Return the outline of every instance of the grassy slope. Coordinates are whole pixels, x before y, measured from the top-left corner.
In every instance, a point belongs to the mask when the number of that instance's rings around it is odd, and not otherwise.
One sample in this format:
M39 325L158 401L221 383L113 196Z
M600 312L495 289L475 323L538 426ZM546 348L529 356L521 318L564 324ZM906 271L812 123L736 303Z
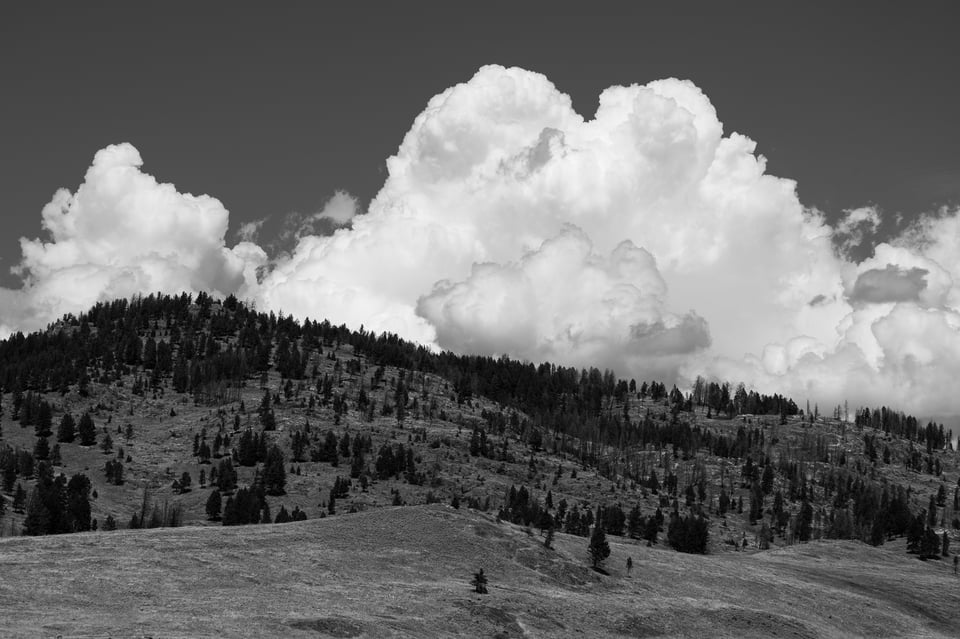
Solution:
M544 549L539 537L479 513L437 505L381 509L294 524L231 528L197 527L0 540L0 624L3 637L70 636L236 637L301 636L634 636L808 637L813 636L959 636L960 623L951 612L960 609L957 580L947 562L920 562L903 553L902 541L879 549L852 542L817 542L764 553L694 556L615 541L606 577L586 568L586 539L557 534L554 550ZM490 578L490 595L472 594L469 575L481 566ZM633 575L625 575L626 556L634 558Z

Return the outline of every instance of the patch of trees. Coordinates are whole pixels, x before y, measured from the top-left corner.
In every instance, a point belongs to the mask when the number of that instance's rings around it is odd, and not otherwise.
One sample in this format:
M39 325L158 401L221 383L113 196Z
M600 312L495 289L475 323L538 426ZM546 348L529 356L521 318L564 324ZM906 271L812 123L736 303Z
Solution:
M183 521L182 505L176 504L171 504L165 500L162 504L153 503L152 495L145 489L139 509L132 515L128 525L128 529L152 529L157 528L180 527Z
M307 520L307 516L305 512L300 509L299 506L295 506L292 512L287 511L284 505L281 506L274 520L274 523L286 523L290 522L303 521Z
M952 431L943 429L943 425L930 422L926 426L922 426L916 417L884 407L871 409L867 407L859 409L855 412L854 424L859 428L869 427L900 438L909 440L924 445L928 454L936 450L946 449L952 441Z
M91 485L89 480L84 474L75 474L69 480L62 474L54 475L51 466L45 462L40 462L36 469L36 483L27 500L23 525L23 534L32 536L78 532L91 529L90 499Z
M702 554L706 553L709 535L709 523L706 518L696 515L682 516L674 514L671 518L667 532L667 541L669 545L679 552Z
M238 489L234 495L228 497L223 508L222 521L224 526L242 525L264 523L271 523L270 510L263 487L257 485L251 488L243 487Z
M401 443L393 444L385 443L380 447L374 467L378 478L384 480L394 477L398 478L402 475L410 484L421 485L425 482L425 476L417 470L416 462L412 446L405 448Z

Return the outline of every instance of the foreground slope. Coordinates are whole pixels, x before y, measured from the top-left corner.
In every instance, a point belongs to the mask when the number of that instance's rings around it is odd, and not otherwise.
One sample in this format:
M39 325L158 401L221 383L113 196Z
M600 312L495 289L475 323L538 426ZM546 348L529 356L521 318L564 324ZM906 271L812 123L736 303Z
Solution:
M586 539L558 533L552 551L544 548L540 537L481 513L436 505L381 509L294 524L223 528L193 528L123 531L0 540L0 615L4 637L64 636L241 637L612 636L724 636L735 637L896 636L960 636L958 580L946 562L920 562L897 547L875 548L853 542L822 541L769 552L694 556L612 540L606 576L586 567ZM469 584L472 573L482 567L489 578L489 595L474 595ZM634 560L632 575L624 570L628 555Z

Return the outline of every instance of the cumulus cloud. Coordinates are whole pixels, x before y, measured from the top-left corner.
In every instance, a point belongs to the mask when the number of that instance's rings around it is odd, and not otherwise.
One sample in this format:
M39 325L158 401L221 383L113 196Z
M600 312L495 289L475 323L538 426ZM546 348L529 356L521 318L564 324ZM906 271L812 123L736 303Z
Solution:
M23 240L23 290L0 292L0 301L46 320L104 298L154 290L210 290L249 297L261 307L377 331L392 331L430 346L578 365L611 366L624 375L681 383L703 373L812 401L883 402L918 412L960 412L945 384L960 370L960 212L943 210L920 219L898 237L876 244L882 218L874 207L851 209L833 226L820 211L802 206L793 181L766 174L766 161L746 135L726 132L710 100L691 82L674 79L605 89L591 118L574 112L570 99L542 75L521 69L490 66L430 99L387 164L387 181L363 215L351 195L338 191L318 213L288 215L277 241L258 246L262 222L242 226L235 247L226 248L227 212L215 198L182 194L142 172L140 156L130 144L101 150L76 194L60 191L42 213L50 241ZM0 319L0 328L30 326L28 321L8 310ZM869 258L855 258L875 243Z
M421 298L416 312L437 327L439 343L455 343L468 352L491 355L508 354L534 361L559 361L585 367L603 361L623 370L639 363L665 374L676 368L678 357L709 345L710 338L706 323L693 312L680 316L664 311L665 284L650 253L625 239L607 256L597 256L587 235L572 225L517 261L505 264L486 263L474 265L469 276L461 282L440 281L430 294Z
M179 193L173 185L160 183L139 169L143 163L138 151L130 144L110 145L97 153L76 193L60 188L42 211L42 224L49 240L21 238L22 261L14 270L25 279L21 291L1 291L4 298L15 298L21 303L12 307L5 304L6 313L14 315L11 323L5 316L2 322L23 329L36 329L68 312L78 312L101 300L157 291L169 292L206 290L225 295L245 289L252 265L266 257L258 247L245 242L230 250L223 244L228 222L228 212L216 198Z
M262 287L272 304L292 308L303 303L291 282L314 283L321 294L313 297L315 313L330 312L355 325L365 320L341 303L341 296L322 293L336 283L381 309L393 308L400 326L410 327L415 317L425 321L420 338L436 337L439 346L462 351L481 345L492 352L501 338L515 346L522 329L534 345L523 353L546 353L545 344L567 344L555 352L573 355L572 340L557 342L557 325L534 321L530 312L521 328L512 317L508 337L495 312L472 318L466 309L492 281L523 270L526 258L574 224L599 255L608 255L626 239L654 256L665 284L656 311L666 318L672 309L697 309L697 329L683 330L639 314L633 319L634 341L656 342L648 334L672 329L672 352L703 350L708 332L720 353L737 358L770 342L804 333L826 340L848 308L841 300L842 283L829 229L818 214L799 205L792 182L764 174L765 159L754 155L755 143L741 135L724 136L717 114L705 95L692 83L673 79L604 90L597 113L588 121L572 109L570 99L540 74L494 66L484 67L470 80L432 98L387 164L389 177L365 216L356 219L351 231L339 231L329 238L304 237L288 263L278 268ZM615 298L610 305L585 306L582 322L604 326L610 313L638 313L632 300ZM624 333L607 335L604 349L590 342L598 366L623 364L616 352ZM808 302L818 294L834 300L811 308ZM448 288L429 294L442 279ZM482 299L498 299L489 291Z

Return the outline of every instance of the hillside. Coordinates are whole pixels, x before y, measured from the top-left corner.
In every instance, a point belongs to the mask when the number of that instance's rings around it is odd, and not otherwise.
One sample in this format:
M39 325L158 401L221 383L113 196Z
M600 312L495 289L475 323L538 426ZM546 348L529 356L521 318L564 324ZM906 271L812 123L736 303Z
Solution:
M800 410L797 401L703 379L688 394L653 381L619 380L610 372L431 352L395 337L256 312L233 299L181 296L119 300L64 319L44 332L0 341L0 537L81 531L34 540L4 539L7 565L50 574L28 595L5 581L22 633L39 624L108 622L148 636L153 619L168 633L192 636L211 613L211 636L256 624L276 635L298 618L330 632L428 632L565 634L702 635L724 627L729 636L853 634L954 634L947 608L960 523L960 474L950 432L889 409L853 409L849 421ZM69 582L56 577L54 564L71 566L81 584L117 594L102 615L74 615ZM587 537L599 524L613 547L606 578L588 568ZM462 589L481 563L495 588L480 607ZM364 609L364 587L395 607L374 619ZM345 619L314 622L318 597ZM430 612L430 593L460 593L437 611ZM340 566L317 581L307 566ZM556 530L555 553L543 548L545 530ZM130 625L122 610L142 612L143 627ZM626 555L637 563L629 580L623 574ZM477 628L463 629L464 610ZM354 564L366 571L352 584ZM164 532L135 529L185 526ZM423 608L404 612L407 599ZM605 612L593 620L579 610Z
M834 636L895 637L946 637L960 634L958 581L947 564L923 564L897 551L850 542L822 541L765 553L701 557L614 541L606 576L585 568L586 545L581 538L558 533L552 551L518 527L479 513L437 505L386 509L291 524L234 528L187 528L0 540L0 562L4 566L0 602L5 637L63 636L196 637L419 637L442 636L546 637L556 636L795 637ZM489 595L474 594L470 586L471 573L482 567L489 578ZM634 558L632 574L625 574L626 556Z
M65 478L81 472L90 480L91 516L100 526L110 517L122 529L136 513L147 514L165 504L186 524L213 525L204 508L215 483L225 503L236 487L251 487L262 479L267 449L276 446L285 472L282 486L262 498L271 516L297 508L310 519L330 514L330 495L340 481L334 513L392 505L454 501L503 514L508 520L539 525L545 509L560 529L585 535L598 507L613 509L606 525L613 535L627 534L631 509L646 519L657 514L662 535L671 511L707 518L710 552L821 537L884 541L906 534L911 514L926 515L932 496L939 495L931 530L955 540L957 456L949 447L952 435L887 409L857 414L856 424L804 414L789 398L762 396L712 382L685 395L655 382L618 380L609 372L431 353L394 337L254 312L236 301L183 295L104 303L79 317L69 316L46 332L0 342L0 461L8 507L0 534L19 534L26 511L12 512L16 483L27 497L34 486L44 405L48 430L46 459ZM79 421L88 413L92 427L90 443L60 437L63 418ZM213 481L212 476L229 459L237 482ZM508 504L511 487L526 490L527 505ZM107 464L121 467L119 481L107 471ZM570 520L575 507L585 521Z

